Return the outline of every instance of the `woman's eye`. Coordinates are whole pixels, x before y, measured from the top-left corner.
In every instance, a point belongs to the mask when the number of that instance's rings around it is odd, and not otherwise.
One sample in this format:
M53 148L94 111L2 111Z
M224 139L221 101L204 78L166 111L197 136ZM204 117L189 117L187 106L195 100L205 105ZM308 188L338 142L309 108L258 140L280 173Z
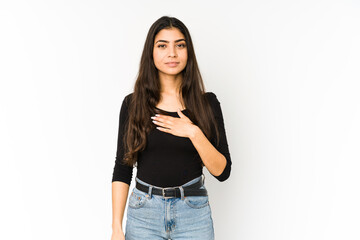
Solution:
M157 46L158 48L162 48L166 46L167 45L162 44ZM187 46L184 44L180 44L176 46L181 46L179 47L183 48Z

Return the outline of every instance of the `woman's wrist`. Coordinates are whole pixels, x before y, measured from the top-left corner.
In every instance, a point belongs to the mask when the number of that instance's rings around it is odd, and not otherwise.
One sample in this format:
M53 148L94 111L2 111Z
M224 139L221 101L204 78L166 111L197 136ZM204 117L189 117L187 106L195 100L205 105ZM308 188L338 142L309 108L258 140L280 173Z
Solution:
M112 228L113 232L115 232L119 233L123 232L121 224L112 224Z
M201 129L196 125L194 123L190 131L189 138L191 140L195 139L200 133L202 133Z

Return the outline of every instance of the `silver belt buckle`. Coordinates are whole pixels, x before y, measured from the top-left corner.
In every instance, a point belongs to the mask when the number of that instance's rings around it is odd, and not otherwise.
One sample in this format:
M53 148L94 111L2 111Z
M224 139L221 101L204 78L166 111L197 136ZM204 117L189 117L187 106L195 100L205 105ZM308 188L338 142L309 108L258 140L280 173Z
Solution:
M165 188L162 188L162 196L165 198L174 198L172 197L165 197L165 189L174 189L175 191L175 198L176 196L176 191L175 187L169 187Z

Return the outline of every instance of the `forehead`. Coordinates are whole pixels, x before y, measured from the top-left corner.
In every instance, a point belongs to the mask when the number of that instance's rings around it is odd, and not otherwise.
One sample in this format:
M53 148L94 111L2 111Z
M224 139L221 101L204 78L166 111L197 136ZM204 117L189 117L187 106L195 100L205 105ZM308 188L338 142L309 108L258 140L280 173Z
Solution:
M164 40L172 42L178 39L185 38L184 36L179 29L175 28L170 28L172 29L163 29L159 31L155 37L155 42L159 40Z

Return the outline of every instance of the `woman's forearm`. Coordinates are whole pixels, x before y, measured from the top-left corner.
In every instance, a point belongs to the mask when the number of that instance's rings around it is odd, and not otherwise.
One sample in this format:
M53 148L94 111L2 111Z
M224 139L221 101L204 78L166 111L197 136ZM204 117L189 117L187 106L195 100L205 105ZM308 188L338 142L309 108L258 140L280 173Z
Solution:
M190 139L198 152L201 159L205 166L211 174L215 176L219 176L224 170L226 166L226 160L225 156L216 149L204 134L200 128L194 124L194 128L192 136L190 136Z
M122 231L122 223L127 199L129 191L129 185L126 183L118 181L114 181L113 183L112 181L112 215L113 213L112 227L113 231Z

